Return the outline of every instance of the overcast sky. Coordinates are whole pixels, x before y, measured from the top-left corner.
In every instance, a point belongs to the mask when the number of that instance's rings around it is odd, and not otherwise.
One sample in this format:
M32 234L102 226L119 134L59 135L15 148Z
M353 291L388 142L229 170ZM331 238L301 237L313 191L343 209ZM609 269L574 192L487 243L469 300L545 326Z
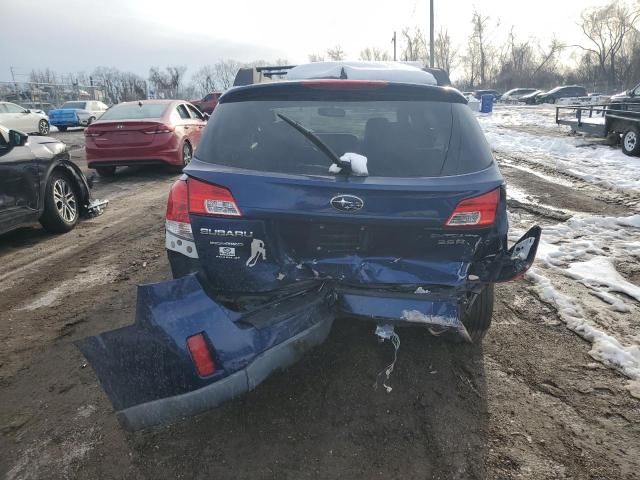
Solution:
M231 58L241 61L287 59L292 63L306 61L309 53L320 52L339 43L351 59L356 59L362 47L374 46L392 51L391 39L393 31L408 26L428 27L428 0L324 0L315 2L286 0L239 0L224 2L209 0L160 1L154 0L2 0L0 36L3 60L0 64L0 80L11 80L10 66L19 74L27 74L31 69L49 67L61 73L84 71L89 72L97 66L112 66L146 76L150 66L186 65L190 74L202 65L214 63L221 58ZM435 0L436 29L447 28L456 42L463 44L470 32L471 15L474 7L492 20L491 37L494 42L502 42L512 25L521 39L535 36L547 42L553 35L569 44L583 40L576 23L583 8L605 4L606 0L538 0L531 2L516 0ZM27 79L19 75L16 80Z

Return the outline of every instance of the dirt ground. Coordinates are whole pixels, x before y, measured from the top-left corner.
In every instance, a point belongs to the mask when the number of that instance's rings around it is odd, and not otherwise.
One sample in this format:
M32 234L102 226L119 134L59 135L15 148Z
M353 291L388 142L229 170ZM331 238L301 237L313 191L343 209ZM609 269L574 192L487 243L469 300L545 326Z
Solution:
M390 346L377 344L372 324L345 319L336 324L328 340L287 371L274 375L254 391L215 410L170 426L130 434L120 429L108 401L89 366L74 345L74 340L133 322L136 285L170 278L164 247L163 215L168 188L177 176L169 172L129 169L109 180L97 180L93 195L112 201L105 215L85 222L65 236L50 236L36 226L0 237L0 475L8 480L73 478L90 479L230 478L239 479L361 478L450 479L640 479L640 402L625 390L625 378L590 358L588 344L564 327L553 307L540 301L527 281L499 285L492 329L481 346L447 344L418 329L400 330L401 346L390 393L372 389L376 374L391 360ZM573 188L513 167L518 158L499 158L508 182L562 210L629 215L624 198L586 185ZM74 159L85 168L81 130L54 134L73 146ZM511 203L510 207L543 224L558 222L544 211Z

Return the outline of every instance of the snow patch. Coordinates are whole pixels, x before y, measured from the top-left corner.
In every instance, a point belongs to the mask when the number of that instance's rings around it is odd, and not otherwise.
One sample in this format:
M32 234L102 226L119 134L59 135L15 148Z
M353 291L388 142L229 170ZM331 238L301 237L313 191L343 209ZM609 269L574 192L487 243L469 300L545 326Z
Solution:
M622 153L621 149L593 143L587 143L583 137L560 137L522 132L508 128L510 126L527 126L538 127L542 126L562 132L567 129L555 125L555 110L550 108L504 108L495 110L492 116L478 116L479 121L491 146L495 151L525 155L528 161L537 163L564 173L589 183L593 183L615 191L625 191L640 192L640 163Z

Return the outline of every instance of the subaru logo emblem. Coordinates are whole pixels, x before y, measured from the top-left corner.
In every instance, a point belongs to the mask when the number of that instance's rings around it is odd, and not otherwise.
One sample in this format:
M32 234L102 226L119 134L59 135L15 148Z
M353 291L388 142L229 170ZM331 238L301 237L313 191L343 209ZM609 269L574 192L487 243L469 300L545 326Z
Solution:
M353 212L362 209L364 205L364 201L360 198L356 196L352 195L338 195L329 200L332 207L338 210L348 212Z

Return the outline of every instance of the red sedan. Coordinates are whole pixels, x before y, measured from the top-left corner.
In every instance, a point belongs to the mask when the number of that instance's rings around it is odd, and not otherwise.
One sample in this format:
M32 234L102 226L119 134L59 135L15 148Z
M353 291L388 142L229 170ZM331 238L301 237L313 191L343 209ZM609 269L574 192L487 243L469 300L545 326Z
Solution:
M93 168L102 176L113 176L116 168L122 166L167 164L181 168L189 163L206 124L205 116L195 107L188 102L173 100L150 100L135 102L123 102L112 107L85 130L86 144L86 155L89 168Z

